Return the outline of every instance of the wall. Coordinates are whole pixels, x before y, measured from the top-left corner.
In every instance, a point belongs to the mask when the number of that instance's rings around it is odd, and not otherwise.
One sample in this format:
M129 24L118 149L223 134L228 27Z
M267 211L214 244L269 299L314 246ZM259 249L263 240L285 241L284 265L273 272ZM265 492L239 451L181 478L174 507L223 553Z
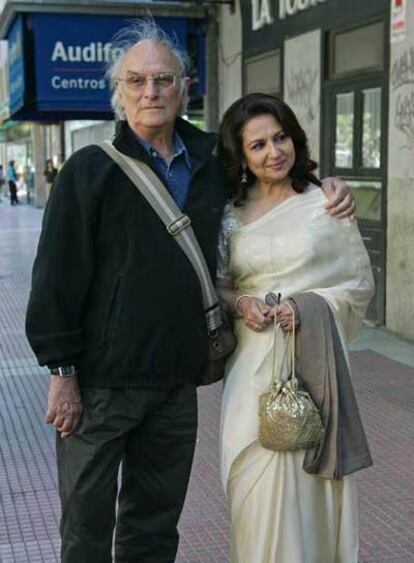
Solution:
M414 165L414 2L406 0L406 25L405 38L397 42L391 42L390 58L389 111L388 191L387 238L387 291L386 322L387 328L410 340L414 340Z
M285 71L284 82L284 99L290 106L295 113L308 138L312 158L319 163L320 159L320 108L321 86L321 63L320 59L321 45L321 33L319 29L286 40L284 46L284 67Z
M72 153L89 144L95 144L107 139L112 139L115 132L115 121L85 121L81 122L77 121L65 122L66 144L66 158L68 158Z
M236 1L236 9L234 13L231 13L229 7L225 6L221 8L220 14L219 31L219 113L221 118L226 109L237 99L242 95L242 26L239 1Z

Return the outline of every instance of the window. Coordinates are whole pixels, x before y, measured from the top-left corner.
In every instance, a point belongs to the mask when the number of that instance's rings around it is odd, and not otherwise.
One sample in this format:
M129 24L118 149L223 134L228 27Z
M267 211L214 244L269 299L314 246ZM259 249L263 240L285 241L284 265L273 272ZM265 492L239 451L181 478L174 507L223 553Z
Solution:
M375 221L379 222L381 219L381 197L382 183L379 181L347 180L347 183L352 189L356 204L356 208L357 218L362 220Z
M339 86L331 87L333 105L332 110L333 121L331 127L331 157L330 165L337 169L336 174L371 176L380 173L382 167L383 107L382 95L383 89L379 81L370 79L364 84L362 79Z
M377 22L372 24L339 33L333 33L331 36L331 44L330 78L336 78L349 75L358 72L370 70L382 70L384 58L384 31L383 22Z
M244 67L244 93L260 92L270 94L280 94L281 86L280 51L278 50L245 60Z
M363 102L362 127L362 168L380 168L381 128L381 88L362 89Z
M353 150L354 128L354 92L348 92L342 93L336 95L336 116L335 139L335 167L340 168L352 168L353 164Z

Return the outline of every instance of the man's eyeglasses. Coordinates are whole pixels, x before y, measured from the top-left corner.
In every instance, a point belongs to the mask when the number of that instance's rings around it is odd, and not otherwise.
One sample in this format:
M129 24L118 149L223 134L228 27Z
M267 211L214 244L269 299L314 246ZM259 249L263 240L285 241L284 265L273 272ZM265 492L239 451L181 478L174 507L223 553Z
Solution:
M152 80L155 87L161 89L166 89L178 85L181 77L173 73L165 72L151 75L131 74L124 78L118 78L117 81L124 81L126 86L137 91L140 91L144 89L146 85L148 80Z

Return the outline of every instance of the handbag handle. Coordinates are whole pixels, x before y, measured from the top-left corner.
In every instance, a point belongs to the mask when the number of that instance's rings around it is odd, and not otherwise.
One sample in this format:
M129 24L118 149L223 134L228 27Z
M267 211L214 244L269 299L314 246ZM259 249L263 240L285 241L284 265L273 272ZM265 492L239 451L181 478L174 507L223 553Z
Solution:
M288 345L291 339L290 353L291 351L291 376L292 382L295 388L297 387L297 382L295 366L295 347L296 325L295 312L293 308L287 300L285 303L288 307L292 313L293 327L290 335L286 337L288 340ZM277 320L275 313L274 318L274 334L273 351L272 374L271 385L276 386L282 383L281 378L277 376L276 371L276 355L277 329L280 324ZM281 365L282 367L286 355L285 353L282 359Z

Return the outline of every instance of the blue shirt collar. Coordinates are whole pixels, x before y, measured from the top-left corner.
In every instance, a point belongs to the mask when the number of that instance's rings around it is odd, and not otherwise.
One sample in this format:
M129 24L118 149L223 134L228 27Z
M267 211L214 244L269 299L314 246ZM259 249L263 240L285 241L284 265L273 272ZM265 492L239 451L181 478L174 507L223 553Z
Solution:
M173 138L173 144L172 148L173 156L173 161L177 156L183 155L185 161L188 168L191 168L191 162L188 151L183 141L179 135L176 131L174 131ZM138 141L144 148L151 158L162 157L154 147L144 139L134 132L135 135Z

